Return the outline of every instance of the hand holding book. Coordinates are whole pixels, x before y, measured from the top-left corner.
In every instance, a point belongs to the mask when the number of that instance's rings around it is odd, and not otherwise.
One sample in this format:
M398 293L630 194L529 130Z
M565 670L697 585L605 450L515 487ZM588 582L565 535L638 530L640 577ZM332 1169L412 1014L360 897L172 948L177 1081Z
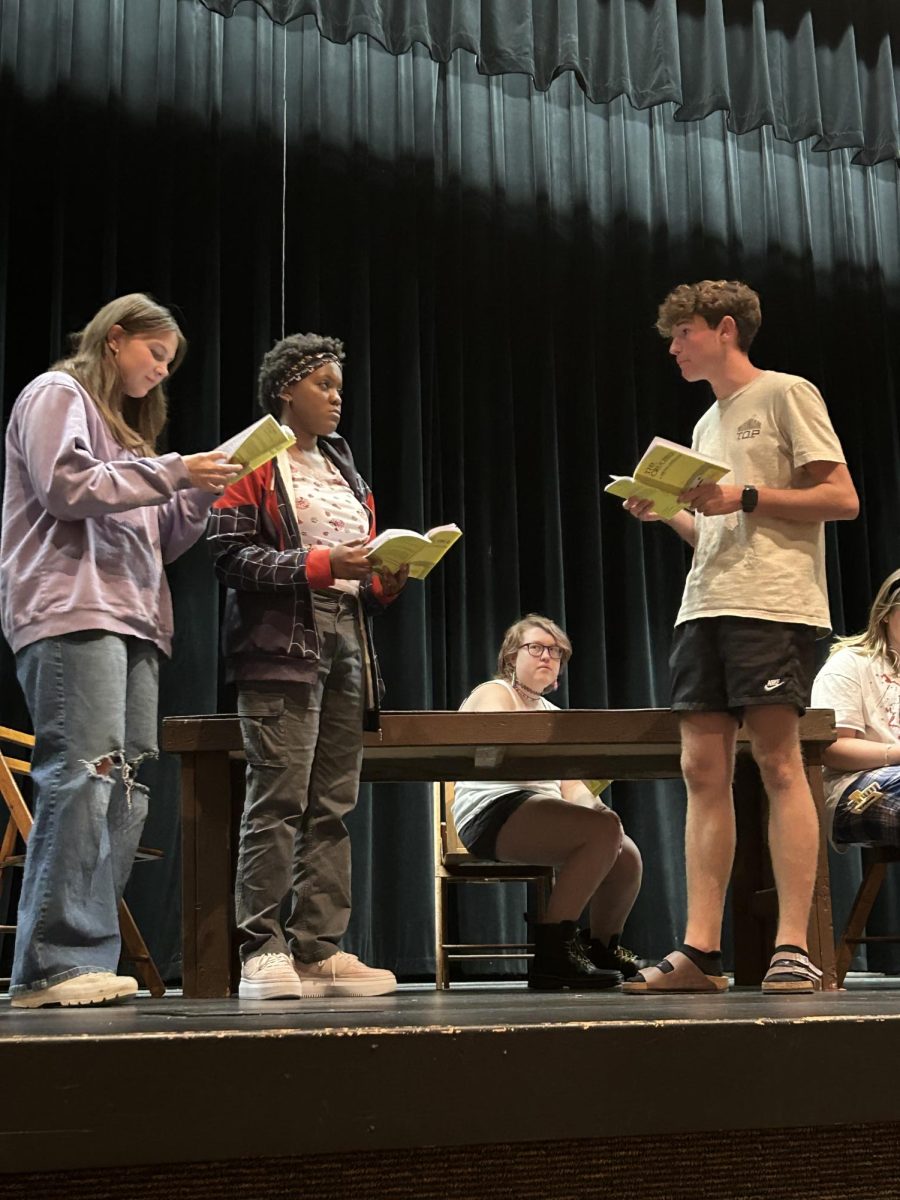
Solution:
M361 582L370 578L373 572L372 564L368 556L368 542L361 539L332 545L329 556L331 572L334 579L349 579ZM410 569L404 564L395 573L383 568L379 571L382 583L381 591L384 597L394 597L404 588Z
M267 414L261 419L224 442L216 449L220 452L226 454L231 461L240 463L243 469L234 479L240 479L295 443L296 439L293 431L286 426L279 424L271 414Z
M654 438L635 469L633 477L614 476L604 490L625 499L638 499L652 501L654 513L663 519L670 519L680 511L688 508L688 504L678 499L683 493L706 483L716 483L731 471L730 465L707 457L696 451L661 438Z
M181 456L190 479L191 487L202 491L219 494L240 475L240 465L230 461L218 449L207 452L200 452Z

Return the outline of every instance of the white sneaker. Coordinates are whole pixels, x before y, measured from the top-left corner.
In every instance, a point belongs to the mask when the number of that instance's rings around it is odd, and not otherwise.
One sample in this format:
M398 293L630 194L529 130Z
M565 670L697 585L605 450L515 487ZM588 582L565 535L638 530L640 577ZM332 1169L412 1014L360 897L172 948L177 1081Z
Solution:
M294 970L291 957L284 953L266 953L253 957L243 963L239 988L240 999L259 1000L294 998L302 998L304 991L302 984Z
M53 1005L66 1006L78 1006L101 1005L133 997L138 989L137 981L132 977L116 975L110 972L86 972L45 988L17 994L11 1000L11 1007L34 1008Z
M318 962L310 963L294 962L294 969L302 984L304 996L375 996L390 993L397 989L396 977L388 970L369 967L360 961L357 956L339 950L333 955Z

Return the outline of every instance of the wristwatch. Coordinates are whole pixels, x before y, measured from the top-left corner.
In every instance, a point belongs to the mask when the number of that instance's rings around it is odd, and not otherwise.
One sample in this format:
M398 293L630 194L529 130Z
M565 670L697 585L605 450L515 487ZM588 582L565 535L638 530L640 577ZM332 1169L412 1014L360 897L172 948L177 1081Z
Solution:
M741 508L744 513L751 513L756 509L759 498L757 487L748 484L743 487L741 498Z

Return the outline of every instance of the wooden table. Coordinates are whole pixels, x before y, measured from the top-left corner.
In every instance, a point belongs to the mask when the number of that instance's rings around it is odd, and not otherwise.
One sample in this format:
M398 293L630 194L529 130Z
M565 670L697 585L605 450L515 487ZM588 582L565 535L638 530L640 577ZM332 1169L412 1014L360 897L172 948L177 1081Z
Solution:
M383 712L380 733L366 733L362 774L363 781L445 781L466 779L604 778L639 780L680 777L678 717L668 709L576 710L531 713ZM231 995L234 983L233 846L235 831L233 800L242 796L242 745L238 718L234 714L168 718L163 721L162 749L181 755L183 854L183 984L185 997L223 997ZM759 983L772 951L762 917L772 915L774 906L764 827L767 800L744 738L739 743L734 789L738 837L732 892L736 984ZM809 781L823 828L809 934L810 955L823 969L823 988L834 990L836 981L821 766L823 748L834 740L833 712L810 709L799 723Z

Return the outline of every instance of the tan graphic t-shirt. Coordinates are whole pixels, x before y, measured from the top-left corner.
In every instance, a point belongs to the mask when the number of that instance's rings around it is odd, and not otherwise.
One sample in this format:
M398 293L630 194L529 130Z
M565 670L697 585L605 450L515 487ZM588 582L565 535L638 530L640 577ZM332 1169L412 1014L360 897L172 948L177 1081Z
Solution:
M740 512L725 516L695 517L696 545L676 624L697 618L730 615L812 625L825 632L831 627L826 585L823 523L793 521ZM721 482L784 489L809 487L815 482L803 468L813 461L846 462L821 395L813 385L799 377L766 370L747 385L711 406L695 427L692 447L733 467Z

